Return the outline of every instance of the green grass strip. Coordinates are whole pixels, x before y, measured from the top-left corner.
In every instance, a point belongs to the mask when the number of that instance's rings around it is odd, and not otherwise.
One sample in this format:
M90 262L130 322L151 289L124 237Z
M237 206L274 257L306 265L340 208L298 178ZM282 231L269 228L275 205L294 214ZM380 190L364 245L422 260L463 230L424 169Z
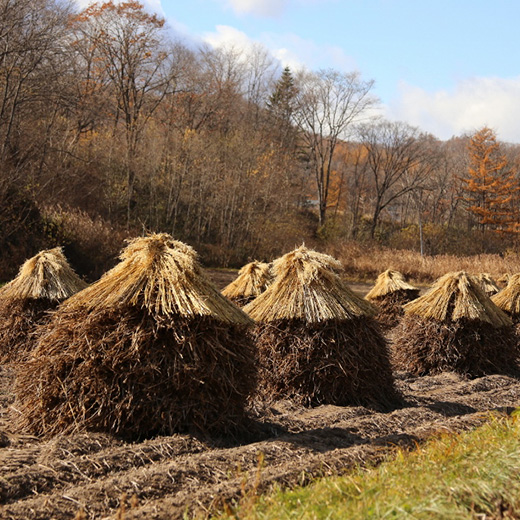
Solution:
M359 468L346 476L320 479L308 486L285 491L278 489L269 494L256 497L246 496L237 506L219 518L224 519L387 519L461 519L520 518L520 418L515 417L506 419L492 418L483 426L473 431L443 436L430 441L411 452L401 451L379 466L367 469Z

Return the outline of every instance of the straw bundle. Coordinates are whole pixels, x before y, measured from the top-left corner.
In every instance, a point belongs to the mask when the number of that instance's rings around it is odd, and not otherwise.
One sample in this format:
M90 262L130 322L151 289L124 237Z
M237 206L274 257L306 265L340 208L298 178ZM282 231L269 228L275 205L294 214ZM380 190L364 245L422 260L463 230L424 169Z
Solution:
M495 281L489 273L480 273L477 277L477 279L485 293L490 297L499 292L500 289Z
M435 283L427 294L404 306L405 316L394 331L393 340L393 358L396 368L420 375L438 373L444 371L454 371L471 376L478 376L491 373L510 373L515 371L518 355L512 323L509 317L493 303L485 293L476 279L463 272L447 273Z
M499 287L504 288L508 285L511 275L508 273L506 273L496 279L496 281Z
M419 289L408 283L400 272L393 270L387 270L379 275L373 288L367 294L365 298L376 306L379 310L376 318L385 330L395 326L404 313L403 306L419 296Z
M37 350L17 377L18 427L45 436L74 431L106 431L131 439L162 433L167 434L191 429L223 433L236 432L244 418L246 402L256 382L255 351L245 331L252 322L240 309L224 298L204 275L194 250L163 233L133 240L121 254L121 262L94 284L66 302L55 314L39 338Z
M377 311L371 304L353 292L338 274L342 272L342 264L331 256L310 250L303 246L276 260L273 264L275 280L267 290L243 309L258 322L268 322L299 319L307 323L319 323L331 320L340 321L350 320L356 317L374 316Z
M330 404L343 405L364 405L387 410L400 402L394 387L386 343L372 317L375 312L370 303L353 293L338 275L341 265L331 257L302 247L277 260L274 265L276 279L268 289L244 308L258 323L254 331L259 358L259 397L265 400L290 399L306 405Z
M238 305L243 307L250 302L266 290L269 285L272 281L271 266L267 263L254 261L241 268L236 279L223 289L222 294Z
M47 316L47 312L54 309L59 303L86 287L86 283L79 278L68 263L60 247L46 250L27 260L22 266L17 277L0 289L0 362L6 362L19 361L30 350L32 343L32 336L37 325L43 323Z
M496 305L510 316L514 323L520 322L520 273L510 276L507 286L499 292L491 297L492 300Z

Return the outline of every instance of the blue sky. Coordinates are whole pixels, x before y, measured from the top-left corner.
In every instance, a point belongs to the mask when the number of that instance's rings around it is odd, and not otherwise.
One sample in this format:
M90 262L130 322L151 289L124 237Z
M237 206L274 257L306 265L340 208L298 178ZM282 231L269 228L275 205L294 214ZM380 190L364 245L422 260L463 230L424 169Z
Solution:
M284 65L311 69L332 68L347 72L358 70L363 79L374 79L374 93L381 99L381 110L388 119L405 121L444 139L488 125L494 129L501 140L520 143L520 2L516 0L183 0L140 0L149 8L162 14L183 38L217 45L230 44L245 46L253 42L261 43ZM76 0L84 5L89 0Z

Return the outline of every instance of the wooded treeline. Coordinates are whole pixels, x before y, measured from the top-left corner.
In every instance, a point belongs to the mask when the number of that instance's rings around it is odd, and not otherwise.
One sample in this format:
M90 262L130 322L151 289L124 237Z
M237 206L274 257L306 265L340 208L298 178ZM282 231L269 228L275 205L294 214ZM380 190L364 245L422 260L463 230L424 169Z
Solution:
M0 0L0 280L10 279L22 261L41 248L62 245L80 273L95 279L113 260L125 237L151 230L167 232L197 248L207 263L238 266L253 258L269 259L299 244L320 242L323 248L352 240L423 250L425 254L495 252L516 247L520 147L497 142L494 132L487 128L443 142L409 125L373 117L377 102L372 93L373 83L354 73L331 70L296 72L282 68L263 47L215 49L177 41L162 19L146 12L138 2L96 4L81 12L60 0Z

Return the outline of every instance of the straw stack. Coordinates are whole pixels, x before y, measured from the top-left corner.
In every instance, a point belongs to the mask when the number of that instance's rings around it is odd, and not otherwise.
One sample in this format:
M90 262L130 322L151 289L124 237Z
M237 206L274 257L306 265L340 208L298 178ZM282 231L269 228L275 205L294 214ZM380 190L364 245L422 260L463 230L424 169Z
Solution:
M396 326L403 314L403 306L419 296L419 289L406 281L402 273L389 269L379 275L373 288L366 294L365 298L376 306L379 310L377 315L377 319L384 329L389 329Z
M223 289L222 294L241 307L246 305L265 291L272 281L271 266L267 263L253 261L241 268L236 279Z
M515 324L520 323L520 272L509 277L509 281L506 287L496 294L491 298L494 303L508 315L509 315Z
M493 373L510 373L515 371L518 355L511 319L497 307L485 293L477 279L462 271L446 274L438 280L426 294L405 306L405 316L394 331L392 348L395 367L418 375L439 373L443 371L453 371L471 376L477 376Z
M492 296L500 291L500 289L497 283L491 276L489 273L480 273L477 277L477 279L486 294L491 297Z
M0 362L9 362L20 361L26 355L33 345L33 334L36 326L43 323L47 318L48 311L55 309L60 303L86 287L86 283L79 278L68 263L60 248L53 248L39 253L25 262L20 269L19 274L10 282L0 289Z
M274 262L275 280L268 289L243 309L258 323L254 333L259 353L259 397L265 400L290 399L305 405L333 404L340 405L364 405L386 410L399 403L399 398L395 390L385 341L373 317L376 311L370 303L354 293L338 275L342 265L330 256L318 253L302 246Z
M33 357L18 375L16 408L21 413L17 421L20 429L47 436L63 432L90 431L107 431L129 439L188 430L224 433L237 432L245 415L246 403L256 381L255 352L246 332L252 322L240 309L224 298L204 275L194 250L163 233L131 241L121 255L121 262L94 284L67 301L54 315L46 330L40 337Z

